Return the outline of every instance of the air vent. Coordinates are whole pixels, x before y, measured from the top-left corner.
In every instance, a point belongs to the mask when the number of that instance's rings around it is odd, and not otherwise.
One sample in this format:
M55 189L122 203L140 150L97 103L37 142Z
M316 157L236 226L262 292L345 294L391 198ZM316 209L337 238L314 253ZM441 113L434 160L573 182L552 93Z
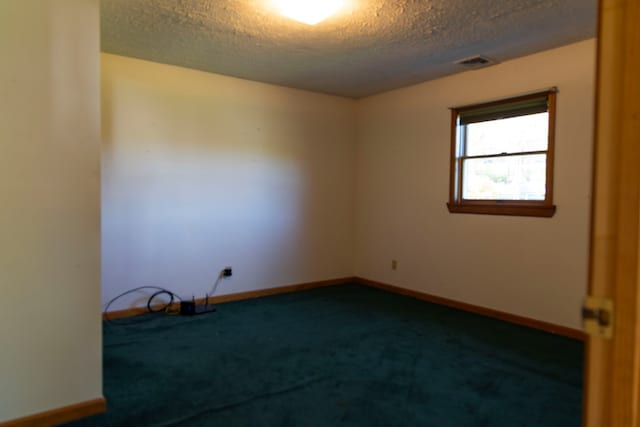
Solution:
M468 68L477 68L486 66L491 65L497 62L493 60L484 56L478 55L474 56L455 61L456 64L461 65Z

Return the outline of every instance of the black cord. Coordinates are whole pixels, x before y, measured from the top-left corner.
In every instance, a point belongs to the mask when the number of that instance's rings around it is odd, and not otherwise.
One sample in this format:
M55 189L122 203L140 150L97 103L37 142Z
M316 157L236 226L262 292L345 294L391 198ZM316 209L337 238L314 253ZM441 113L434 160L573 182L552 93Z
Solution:
M141 286L122 293L110 300L106 305L103 311L103 317L105 321L110 322L114 321L108 317L108 309L115 301L129 294L147 289L153 289L157 291L151 295L147 302L147 308L148 312L153 313L166 312L171 306L175 299L182 301L178 295L164 288L155 286ZM158 295L169 295L170 301L159 309L152 308L152 302Z
M223 277L224 270L225 269L221 270L212 288L211 292L207 294L207 300L209 295L213 296L215 293L220 282Z
M109 323L115 323L114 319L110 319L108 315L108 309L115 301L129 294L146 289L152 289L156 291L151 295L147 301L147 313L159 313L163 312L169 314L178 314L179 311L170 312L169 310L174 302L175 299L182 300L177 294L165 288L154 286L140 286L142 287L137 287L124 292L111 299L106 305L103 311L103 319ZM170 299L168 303L166 303L160 308L153 308L152 301L160 295L168 295ZM220 271L220 272L213 286L212 292L206 296L207 300L206 306L208 307L208 301L209 295L214 295L220 282L223 277L224 269Z
M164 290L160 290L151 295L147 303L147 310L151 313L166 312L169 307L173 304L174 299L174 295L172 292ZM165 305L158 309L153 309L151 304L154 298L159 295L164 295L162 294L167 294L170 298L169 302L165 304Z

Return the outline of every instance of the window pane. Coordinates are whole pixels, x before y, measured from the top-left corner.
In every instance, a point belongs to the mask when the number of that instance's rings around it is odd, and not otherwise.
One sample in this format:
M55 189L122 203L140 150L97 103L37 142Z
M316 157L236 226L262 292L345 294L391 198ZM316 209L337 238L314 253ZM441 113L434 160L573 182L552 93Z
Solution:
M463 164L463 199L474 200L530 200L541 201L545 200L546 166L546 154L536 154L534 155L521 155L502 157L471 159L466 159Z
M473 123L466 125L466 155L470 156L520 152L529 151L542 151L547 150L548 142L548 112L540 113L504 119Z

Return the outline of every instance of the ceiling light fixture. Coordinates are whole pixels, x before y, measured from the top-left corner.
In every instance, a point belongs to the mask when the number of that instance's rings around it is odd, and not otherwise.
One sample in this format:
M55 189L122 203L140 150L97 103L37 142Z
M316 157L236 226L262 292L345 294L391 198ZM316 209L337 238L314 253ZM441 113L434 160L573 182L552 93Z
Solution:
M315 25L340 11L345 5L345 0L274 0L274 3L279 10L281 14L291 19L310 25Z

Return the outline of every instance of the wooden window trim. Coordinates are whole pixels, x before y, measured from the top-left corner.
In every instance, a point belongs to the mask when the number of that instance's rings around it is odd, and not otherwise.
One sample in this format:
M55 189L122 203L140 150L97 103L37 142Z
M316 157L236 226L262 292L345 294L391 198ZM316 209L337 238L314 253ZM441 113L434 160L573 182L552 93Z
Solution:
M447 205L449 212L456 213L544 217L552 217L556 211L556 207L553 203L554 151L555 143L556 89L552 89L521 96L484 103L451 108L451 132L450 169L450 188L449 201ZM534 152L539 154L546 153L547 157L545 200L537 201L509 200L468 200L462 198L462 161L466 158L484 157L482 156L459 156L457 152L458 148L457 133L457 122L460 112L519 102L541 97L546 96L548 100L548 110L549 122L547 151ZM487 157L499 157L504 155L493 155ZM521 155L525 152L514 154Z

